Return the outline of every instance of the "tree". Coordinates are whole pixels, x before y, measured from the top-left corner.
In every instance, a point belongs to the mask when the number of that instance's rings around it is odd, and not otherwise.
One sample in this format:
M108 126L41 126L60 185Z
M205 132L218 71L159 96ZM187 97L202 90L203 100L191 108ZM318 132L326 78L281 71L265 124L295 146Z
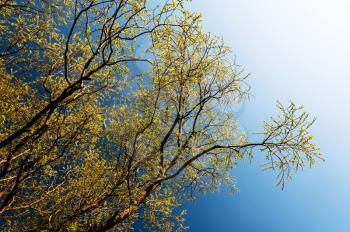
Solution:
M135 220L142 219L146 227L170 230L176 228L183 229L183 213L176 215L172 211L184 201L206 191L218 191L222 182L235 190L235 183L229 172L237 162L245 157L253 158L254 149L259 148L265 151L267 162L265 168L277 171L277 184L283 186L293 172L307 165L312 166L320 154L308 130L314 121L308 119L309 115L293 103L286 107L277 103L282 114L264 123L260 141L249 141L239 127L230 107L248 97L250 89L239 67L230 58L230 50L220 39L202 31L200 15L186 10L182 1L165 2L159 5L146 1L119 0L95 1L25 1L1 0L0 5L1 12L0 79L0 216L3 223L2 229L33 231L98 231L130 229ZM136 74L130 67L130 62L144 62L148 65L142 73ZM150 47L141 54L134 49L139 43L148 43Z

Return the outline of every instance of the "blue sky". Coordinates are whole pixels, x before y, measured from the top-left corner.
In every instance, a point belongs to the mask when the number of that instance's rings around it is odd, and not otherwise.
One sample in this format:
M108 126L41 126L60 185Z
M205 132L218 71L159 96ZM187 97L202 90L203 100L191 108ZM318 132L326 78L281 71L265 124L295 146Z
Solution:
M250 82L256 97L246 104L239 115L242 127L247 131L259 131L261 121L276 113L275 105L276 99L286 103L291 99L300 104L304 104L307 111L318 118L312 130L318 144L327 162L319 162L314 169L298 173L283 191L274 186L274 174L259 171L259 157L251 164L247 161L241 163L231 173L236 176L240 192L232 197L226 193L208 194L200 198L194 203L185 204L188 210L187 223L190 227L189 231L199 231L218 232L225 231L248 232L254 231L285 232L346 232L350 231L350 155L348 150L350 125L349 117L350 81L350 1L344 0L214 0L195 0L189 5L192 10L203 12L204 29L216 35L223 36L227 44L232 47L238 63L244 66L246 71L251 73Z

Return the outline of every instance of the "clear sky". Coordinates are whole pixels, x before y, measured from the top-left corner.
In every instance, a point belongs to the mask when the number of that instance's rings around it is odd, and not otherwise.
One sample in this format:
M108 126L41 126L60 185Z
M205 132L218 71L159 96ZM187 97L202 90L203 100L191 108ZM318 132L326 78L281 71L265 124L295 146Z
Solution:
M224 192L216 194L208 194L195 202L185 204L188 209L187 223L190 227L189 231L198 231L219 232L224 231L247 232L255 231L262 232L350 232L350 156L349 151L350 113L350 0L193 0L189 8L203 13L205 30L223 37L228 45L232 47L238 63L244 66L246 71L251 73L250 81L255 97L242 108L239 115L242 127L248 131L258 131L262 121L275 113L275 101L280 100L286 103L292 98L297 103L304 104L307 111L318 118L313 128L313 133L327 162L321 162L313 169L298 173L283 191L274 186L274 177L271 173L259 171L258 162L243 162L231 172L236 176L240 192L233 197Z

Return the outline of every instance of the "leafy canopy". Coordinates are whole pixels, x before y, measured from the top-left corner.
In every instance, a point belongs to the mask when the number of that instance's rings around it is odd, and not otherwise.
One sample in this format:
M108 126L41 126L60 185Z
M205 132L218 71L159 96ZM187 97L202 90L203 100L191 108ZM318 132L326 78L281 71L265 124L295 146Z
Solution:
M249 141L239 126L232 107L248 98L250 90L240 67L231 60L231 52L221 39L201 30L201 15L186 10L183 1L169 1L156 4L152 1L142 0L77 0L73 1L0 0L0 215L1 229L12 231L83 231L129 230L137 219L142 220L145 227L167 231L184 229L184 212L177 214L173 210L183 202L207 191L219 191L221 184L226 184L234 192L236 188L234 179L230 174L230 170L245 157L253 158L254 148L264 150L266 162L264 169L271 169L277 172L277 184L283 187L286 180L290 179L292 173L307 165L312 166L321 156L308 131L314 120L309 120L309 115L293 103L286 107L278 103L281 114L263 123L263 130L260 134L260 141ZM130 65L141 62L147 64L141 73L136 73ZM146 50L140 52L139 44L149 44Z

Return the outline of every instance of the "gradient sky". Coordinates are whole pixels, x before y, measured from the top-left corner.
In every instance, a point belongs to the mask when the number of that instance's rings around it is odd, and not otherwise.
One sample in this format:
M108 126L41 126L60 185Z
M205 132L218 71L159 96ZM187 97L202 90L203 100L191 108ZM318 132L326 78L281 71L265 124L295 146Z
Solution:
M313 169L298 173L283 191L274 186L275 181L272 173L260 171L258 167L259 162L255 161L251 164L247 161L241 163L231 172L236 176L240 192L233 197L224 192L202 196L194 203L185 203L188 210L187 221L190 231L220 232L224 231L247 232L346 232L350 231L350 166L349 141L350 123L349 119L350 79L350 0L232 0L195 0L189 5L192 10L203 12L204 29L216 35L223 36L227 44L232 47L238 63L244 66L246 71L251 73L250 81L255 97L241 109L239 115L242 127L247 131L258 131L263 120L276 113L275 101L280 100L286 104L291 98L297 103L305 105L306 110L318 118L312 131L327 162L321 162Z

